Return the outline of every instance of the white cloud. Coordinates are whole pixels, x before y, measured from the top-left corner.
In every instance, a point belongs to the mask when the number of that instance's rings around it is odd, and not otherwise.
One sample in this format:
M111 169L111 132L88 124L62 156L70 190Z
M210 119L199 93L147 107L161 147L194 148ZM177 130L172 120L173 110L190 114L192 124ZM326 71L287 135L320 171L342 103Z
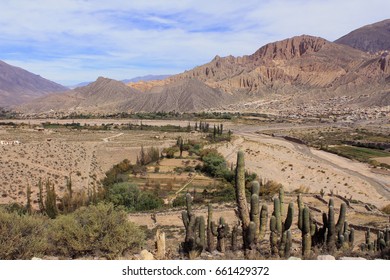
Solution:
M385 19L390 8L390 2L386 0L373 0L369 1L355 0L312 0L239 1L229 0L154 0L149 1L59 0L54 1L42 0L2 0L0 14L0 59L4 60L53 80L68 84L86 80L92 80L101 75L119 79L146 74L176 73L207 62L217 54L223 56L231 54L236 56L250 54L266 43L301 34L309 34L333 40L360 26Z

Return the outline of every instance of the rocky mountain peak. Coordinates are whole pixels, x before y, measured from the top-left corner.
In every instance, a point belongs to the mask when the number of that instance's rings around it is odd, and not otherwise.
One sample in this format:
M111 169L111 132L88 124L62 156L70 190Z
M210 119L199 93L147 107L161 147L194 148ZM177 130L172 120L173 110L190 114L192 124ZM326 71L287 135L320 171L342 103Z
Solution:
M286 60L301 56L307 53L311 53L318 52L325 45L330 42L322 38L306 35L302 35L271 43L270 43L262 47L251 56L252 58L256 58L278 60Z

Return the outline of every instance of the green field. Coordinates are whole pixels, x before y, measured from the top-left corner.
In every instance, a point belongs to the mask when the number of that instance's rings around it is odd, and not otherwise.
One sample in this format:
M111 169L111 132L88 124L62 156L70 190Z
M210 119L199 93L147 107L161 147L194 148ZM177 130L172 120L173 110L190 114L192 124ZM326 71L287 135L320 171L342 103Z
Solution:
M390 152L385 151L381 150L359 147L343 145L338 145L336 146L328 146L327 151L352 159L353 159L364 162L370 162L371 159L377 157L390 157Z

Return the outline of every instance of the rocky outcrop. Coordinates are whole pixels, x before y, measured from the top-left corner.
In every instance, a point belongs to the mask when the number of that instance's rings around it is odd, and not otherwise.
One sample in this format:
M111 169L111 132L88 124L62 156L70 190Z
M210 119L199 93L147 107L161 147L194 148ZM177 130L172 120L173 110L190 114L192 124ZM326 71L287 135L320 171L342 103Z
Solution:
M265 45L251 55L236 57L231 56L223 57L216 56L211 62L180 74L171 77L163 81L159 81L159 87L181 80L190 79L196 79L213 88L222 90L233 95L245 94L251 96L257 96L268 95L273 93L288 94L300 92L320 91L352 93L362 88L377 86L382 87L389 75L388 56L384 54L380 56L370 55L347 46L333 43L321 38L303 35ZM147 86L145 82L142 86L148 91L153 91L153 85Z

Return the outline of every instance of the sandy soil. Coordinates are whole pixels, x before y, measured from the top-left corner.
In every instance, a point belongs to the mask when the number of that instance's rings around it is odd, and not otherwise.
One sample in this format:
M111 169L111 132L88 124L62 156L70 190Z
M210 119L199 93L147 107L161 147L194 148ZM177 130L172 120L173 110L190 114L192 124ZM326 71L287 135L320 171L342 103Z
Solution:
M368 165L352 161L336 155L309 148L307 146L289 142L283 139L255 133L253 131L245 132L241 131L236 134L235 140L230 144L217 145L218 150L226 157L229 162L235 163L237 150L241 150L245 151L246 168L251 171L257 173L263 180L272 180L283 184L287 191L292 191L301 188L306 188L312 193L319 193L322 188L327 193L333 192L342 196L374 204L380 208L390 203L390 174L379 174L372 172Z
M179 135L187 139L201 136L181 133L163 133L148 131L125 131L121 133L114 131L81 131L66 129L53 129L38 131L30 128L20 129L7 128L0 131L0 140L19 140L21 145L14 145L0 146L0 204L15 202L22 204L26 204L26 193L27 185L31 185L33 204L36 209L38 205L38 183L40 179L44 182L48 179L55 187L60 198L66 191L66 177L71 176L74 190L88 190L99 185L99 181L104 177L104 173L115 164L125 159L135 163L142 144L146 150L150 146L160 147L160 150L173 144Z
M376 157L378 158L374 158L372 159L378 162L383 163L390 165L390 157Z

